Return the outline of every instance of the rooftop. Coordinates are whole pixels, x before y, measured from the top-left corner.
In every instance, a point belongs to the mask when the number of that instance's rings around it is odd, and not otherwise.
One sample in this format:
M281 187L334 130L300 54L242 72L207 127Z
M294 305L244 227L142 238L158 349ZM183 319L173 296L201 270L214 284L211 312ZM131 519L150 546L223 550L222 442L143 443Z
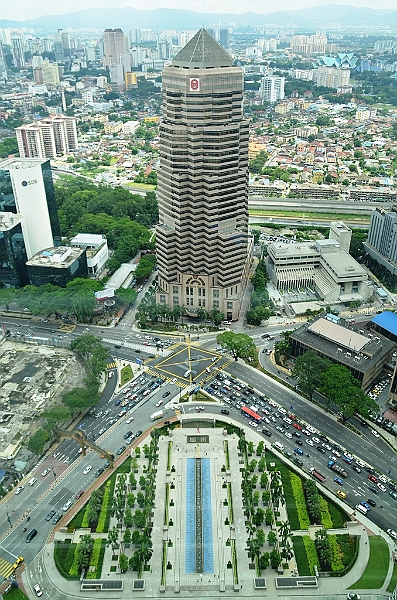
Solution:
M60 246L46 249L37 253L26 262L27 266L40 266L63 269L68 267L85 252L85 248Z
M233 60L230 56L216 40L202 27L179 53L172 60L173 67L192 68L200 68L229 67L233 66Z
M8 212L0 212L0 231L9 231L18 224L22 222L23 218L22 214L16 214Z
M26 158L16 157L14 158L10 158L0 162L0 170L20 169L29 168L49 162L49 159L43 158L45 159L39 158Z

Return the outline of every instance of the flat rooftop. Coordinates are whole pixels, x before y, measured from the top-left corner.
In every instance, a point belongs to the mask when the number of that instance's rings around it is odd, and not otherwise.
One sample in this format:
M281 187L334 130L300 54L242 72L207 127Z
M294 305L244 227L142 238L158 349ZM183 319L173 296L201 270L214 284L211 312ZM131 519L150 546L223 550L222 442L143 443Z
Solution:
M46 159L38 158L24 158L16 157L14 158L10 158L0 162L0 170L20 169L29 168L49 162L49 159L45 158Z
M359 352L363 349L365 345L371 341L369 338L350 329L348 330L344 327L324 318L321 318L308 327L308 331L316 334L344 348L351 350L355 352Z
M23 216L20 214L16 214L8 212L0 212L0 231L9 231L18 224L20 224L23 220Z
M85 252L85 248L60 246L61 247L56 247L45 249L37 253L27 261L26 266L39 266L63 269L68 267Z

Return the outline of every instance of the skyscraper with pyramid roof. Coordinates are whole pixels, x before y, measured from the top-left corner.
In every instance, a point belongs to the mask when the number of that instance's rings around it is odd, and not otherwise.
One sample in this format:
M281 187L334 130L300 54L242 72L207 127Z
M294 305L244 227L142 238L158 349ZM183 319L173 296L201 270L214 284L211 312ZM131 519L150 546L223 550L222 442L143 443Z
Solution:
M177 305L185 307L188 314L200 316L200 309L206 310L219 309L228 321L238 319L242 299L248 276L252 239L248 233L248 124L243 117L243 70L233 65L232 57L202 28L196 34L163 71L163 117L160 127L160 167L158 178L159 223L157 229L156 244L158 268L158 284L157 301L172 308Z

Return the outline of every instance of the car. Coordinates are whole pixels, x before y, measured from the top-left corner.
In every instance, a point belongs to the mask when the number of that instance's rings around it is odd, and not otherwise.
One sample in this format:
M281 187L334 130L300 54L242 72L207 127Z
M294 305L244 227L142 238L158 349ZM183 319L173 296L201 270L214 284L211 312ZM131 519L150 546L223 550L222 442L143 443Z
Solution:
M296 457L294 459L294 463L298 465L299 466L303 466L303 461L300 459Z
M142 430L138 430L136 434L135 433L135 438L141 437L139 436L142 435Z
M73 501L74 500L70 499L63 505L62 510L65 512L72 506L73 502Z
M122 408L124 409L118 413L118 417L120 418L126 415L127 410L126 408Z
M367 476L368 480L373 482L374 483L378 483L378 479L373 475L372 474Z
M294 453L298 454L302 456L304 453L302 449L298 447L294 448Z
M388 484L388 479L383 475L379 475L379 481L381 481L381 482L386 484L387 482Z
M395 484L392 482L389 483L389 488L394 491L397 491L397 488L396 484Z
M55 510L51 510L47 515L46 517L46 521L49 521L55 516L56 512Z
M98 435L102 435L103 434L107 431L106 427L101 428L98 432Z
M52 524L57 524L62 517L62 514L61 513L57 513L54 517L52 521Z
M257 426L258 428L258 423L257 423L253 421L249 421L248 424L249 425L252 427L256 428Z
M262 429L262 433L269 437L273 436L272 435L272 432L267 429L263 428L265 429Z
M383 485L385 484L383 484L379 482L378 484L377 482L377 486L382 492L386 492L387 490L387 488Z
M320 452L324 454L326 452L325 448L321 446L317 446L316 449Z
M80 490L76 493L75 498L77 500L84 494L84 490Z
M127 419L126 420L126 424L130 424L134 419L134 418L135 417L131 416Z
M128 439L130 436L131 438L132 432L133 431L129 431L125 433L123 437L124 439Z
M310 439L306 439L305 441L309 446L314 447L314 442Z
M117 406L121 404L122 400L122 398L121 400L120 398L116 400L114 404Z
M38 597L42 596L43 593L39 585L37 584L36 583L33 587L33 588L35 592Z
M100 418L102 415L103 414L102 411L100 411L95 414L95 418Z
M229 410L225 409L221 409L220 413L224 415L229 415Z
M163 403L163 400L159 400L156 404L156 407L160 407Z
M368 489L372 492L377 495L379 492L379 490L374 486L368 486Z
M356 465L353 465L352 469L356 472L359 473L361 473L361 468Z
M126 446L122 445L124 446L122 446L118 449L116 453L117 455L121 455L126 449Z
M368 512L371 508L371 506L369 505L370 504L364 501L361 501L360 504L365 507Z
M317 444L321 443L320 442L320 439L318 437L314 436L313 435L312 440L313 442Z
M352 459L348 456L344 455L342 459L345 462L350 465L352 464Z
M372 467L368 466L367 468L366 466L366 471L371 474L374 474L375 472L375 471Z
M356 461L356 463L359 467L364 468L365 466L365 462L364 464L361 460L357 459L356 459L355 463Z
M48 468L44 470L41 474L42 477L46 477L50 472L50 468L49 470Z
M376 506L376 502L372 499L368 498L367 501L370 506L374 507Z
M380 436L378 432L376 430L372 429L371 428L371 432L374 437L379 438Z
M388 530L386 531L389 536L393 538L392 539L396 540L397 538L397 533L393 530L389 528L390 529L386 529Z
M99 467L101 468L98 468L96 472L94 474L95 477L97 478L103 473L105 469L103 467Z
M170 391L167 391L163 393L162 398L166 398L167 397L170 395Z
M19 495L24 489L24 486L20 486L18 487L17 487L15 491L15 495Z
M358 594L352 593L348 593L347 596L347 600L360 600L361 598L362 597Z
M331 451L331 446L329 444L325 443L322 444L322 446L326 449L324 450Z
M397 500L397 493L394 491L390 491L389 494L393 499Z
M85 469L83 470L83 474L85 475L89 473L92 469L92 465L87 465Z
M285 432L284 436L285 434L285 438L286 436L288 439L292 439L292 434L288 433L290 432Z
M341 486L345 485L344 484L344 481L340 478L339 477L335 477L334 480L334 482Z
M337 490L336 494L339 498L344 500L345 499L347 495L344 491L340 490Z
M107 460L106 460L103 466L104 468L105 469L106 469L110 467L110 462Z

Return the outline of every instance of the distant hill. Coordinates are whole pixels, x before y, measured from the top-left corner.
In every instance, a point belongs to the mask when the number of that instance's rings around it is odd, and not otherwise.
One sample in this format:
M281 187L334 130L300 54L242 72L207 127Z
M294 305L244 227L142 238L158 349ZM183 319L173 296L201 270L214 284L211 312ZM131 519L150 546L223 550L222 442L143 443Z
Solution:
M125 30L136 28L151 28L156 30L169 29L194 29L202 26L207 27L213 26L218 23L234 23L239 26L277 24L281 25L292 25L297 27L324 26L329 23L338 23L345 25L397 26L397 10L393 10L362 8L344 5L331 4L305 9L272 12L267 14L246 13L239 15L228 13L203 13L185 10L170 9L138 10L131 7L119 8L106 8L88 9L61 15L49 15L34 19L23 21L0 20L0 27L21 27L32 28L37 31L50 32L60 28L82 29L87 28L101 30L107 28L121 27Z

